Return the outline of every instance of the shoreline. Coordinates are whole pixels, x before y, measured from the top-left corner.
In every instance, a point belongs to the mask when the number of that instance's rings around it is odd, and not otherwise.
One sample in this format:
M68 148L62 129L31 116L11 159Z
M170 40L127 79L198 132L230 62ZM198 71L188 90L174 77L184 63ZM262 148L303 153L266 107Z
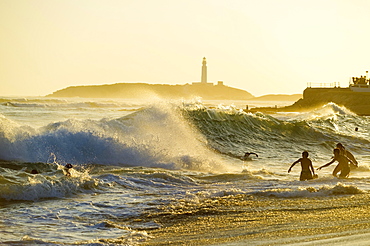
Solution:
M281 198L241 196L228 196L215 201L209 200L197 205L184 204L184 206L165 208L163 212L156 215L150 216L158 224L163 226L147 232L151 238L141 245L232 245L287 245L291 244L304 245L315 242L315 245L327 245L328 239L334 242L341 237L357 236L357 240L363 240L361 234L370 233L370 195L366 194L348 195L329 197L297 198L286 199ZM339 241L336 245L341 245Z

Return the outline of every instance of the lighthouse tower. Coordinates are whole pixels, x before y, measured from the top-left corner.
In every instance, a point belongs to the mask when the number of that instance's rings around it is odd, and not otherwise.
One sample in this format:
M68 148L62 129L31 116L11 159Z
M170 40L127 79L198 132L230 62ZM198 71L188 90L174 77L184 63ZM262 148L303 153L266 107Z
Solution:
M207 68L206 59L204 56L203 60L202 65L201 83L202 84L207 84Z

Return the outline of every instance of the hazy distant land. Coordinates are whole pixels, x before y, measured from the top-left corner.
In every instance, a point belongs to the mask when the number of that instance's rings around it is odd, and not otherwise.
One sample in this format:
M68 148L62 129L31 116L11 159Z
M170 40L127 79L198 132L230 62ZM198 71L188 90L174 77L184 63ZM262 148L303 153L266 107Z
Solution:
M258 97L254 97L253 99L248 99L250 100L259 101L257 100L266 101L296 101L302 98L304 96L301 94L294 94L290 95L280 94L269 94L267 95L266 95Z
M220 84L214 85L210 83L204 84L199 83L195 84L176 85L160 84L134 83L116 83L118 84L79 86L72 86L56 91L51 94L47 95L47 97L70 97L93 98L115 98L136 99L140 99L153 97L168 98L172 99L179 98L183 98L188 99L196 97L200 97L206 100L255 100L278 101L296 101L302 97L302 94L286 95L267 95L259 97L255 97L250 93L244 90L234 88Z
M243 90L234 88L220 84L214 85L210 83L204 84L194 84L176 85L158 84L136 83L117 83L117 84L86 86L72 86L57 91L47 96L50 97L70 97L93 98L115 98L138 99L148 98L153 97L168 98L172 99L177 98L183 98L187 99L189 98L200 97L204 99L215 100L221 100L223 99L228 100L232 99L239 100L247 100L255 97L250 93Z

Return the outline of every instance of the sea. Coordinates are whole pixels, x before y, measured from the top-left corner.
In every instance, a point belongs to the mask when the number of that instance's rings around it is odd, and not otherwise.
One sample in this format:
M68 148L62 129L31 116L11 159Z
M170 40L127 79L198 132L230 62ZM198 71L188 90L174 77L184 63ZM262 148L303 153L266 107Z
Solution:
M245 108L271 106L282 107L294 102L240 101L224 100L212 101L195 98L191 100L169 100L148 98L143 100L28 97L0 97L0 245L139 245L151 239L151 231L164 226L150 216L182 203L199 204L206 200L216 200L229 196L258 199L269 197L284 199L335 197L339 200L370 192L370 117L356 115L344 107L330 103L307 112L280 112L269 114L258 112L245 112ZM336 143L342 143L357 159L359 167L352 170L348 179L338 179L331 175L336 163L319 171L317 180L298 181L301 169L298 163L289 174L288 169L293 162L300 158L303 151L307 150L315 168L331 161ZM247 161L242 158L245 152L254 152ZM269 209L282 210L271 203ZM65 164L72 164L73 168L67 170Z

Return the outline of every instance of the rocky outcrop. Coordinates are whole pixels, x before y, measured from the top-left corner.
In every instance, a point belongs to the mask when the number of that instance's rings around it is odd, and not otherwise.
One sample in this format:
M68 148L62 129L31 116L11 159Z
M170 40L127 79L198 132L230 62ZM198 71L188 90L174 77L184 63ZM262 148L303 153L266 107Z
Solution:
M366 92L354 92L347 88L308 88L303 91L303 99L299 100L292 105L286 108L294 108L307 109L323 105L332 102L340 106L344 106L353 112L359 115L370 115L370 93Z
M331 102L344 107L359 115L370 116L370 92L354 92L347 88L341 88L306 88L303 93L303 98L298 100L292 105L284 107L266 107L254 108L245 111L252 112L262 112L267 113L286 112L309 111L322 106Z
M292 105L284 108L285 111L290 110L309 110L323 105L332 102L340 106L344 106L353 112L359 115L370 115L370 92L354 92L347 88L306 88L303 93L303 99L299 100Z

